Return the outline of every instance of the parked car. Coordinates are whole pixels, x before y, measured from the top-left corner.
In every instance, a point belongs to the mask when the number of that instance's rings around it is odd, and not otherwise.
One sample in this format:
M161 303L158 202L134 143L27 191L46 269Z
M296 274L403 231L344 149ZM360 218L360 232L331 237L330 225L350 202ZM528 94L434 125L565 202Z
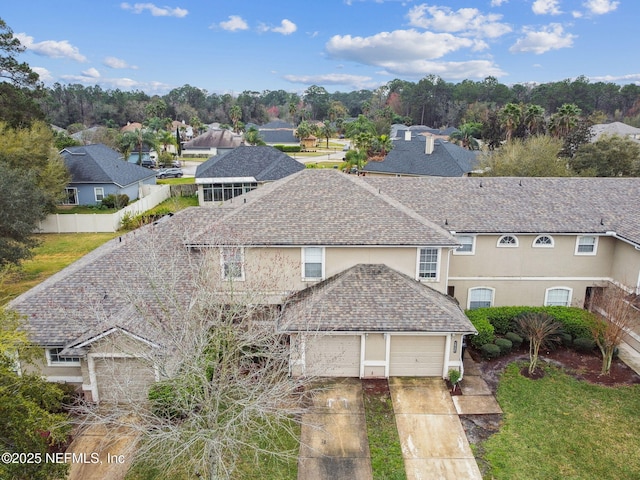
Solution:
M179 178L183 176L183 173L182 169L178 168L165 168L167 169L162 169L157 172L156 177L161 179L165 178L174 177Z
M156 164L154 160L152 159L146 159L143 158L142 162L141 160L141 166L152 169L155 168L156 168Z

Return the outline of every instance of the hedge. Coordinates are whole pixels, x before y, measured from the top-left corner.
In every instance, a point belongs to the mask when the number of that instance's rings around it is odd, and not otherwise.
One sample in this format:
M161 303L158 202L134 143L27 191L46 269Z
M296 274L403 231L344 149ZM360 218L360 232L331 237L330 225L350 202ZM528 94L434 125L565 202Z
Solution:
M301 146L299 145L285 145L277 144L279 145L275 145L272 147L286 153L296 153L301 151Z
M594 314L585 310L575 307L550 306L544 307L512 306L506 307L490 307L467 310L465 313L479 333L478 335L471 337L471 344L478 349L485 344L494 342L496 334L505 335L509 332L514 330L514 319L525 313L546 313L563 325L563 331L575 339L579 337L592 338L588 324L594 319Z

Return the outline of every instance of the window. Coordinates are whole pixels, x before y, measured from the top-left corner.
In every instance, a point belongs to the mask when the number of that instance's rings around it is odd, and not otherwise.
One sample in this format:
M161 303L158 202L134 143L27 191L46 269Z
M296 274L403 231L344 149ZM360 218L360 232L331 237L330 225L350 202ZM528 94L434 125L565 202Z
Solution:
M452 252L456 255L473 255L475 250L475 237L468 235L456 235L455 237L457 241L461 243L461 246Z
M554 241L552 237L547 235L541 235L537 237L536 237L533 243L533 247L540 248L553 248L554 246Z
M545 299L544 306L570 306L571 303L572 289L564 287L554 287L546 290Z
M76 366L80 365L81 357L73 356L65 356L63 357L59 355L63 350L63 348L52 348L46 350L47 362L49 366Z
M71 187L67 187L69 188L65 188L66 197L64 201L63 202L64 205L78 205L78 199L77 188Z
M203 200L206 202L216 202L225 201L253 190L257 188L257 182L246 182L244 183L233 183L223 184L219 183L211 184L203 184Z
M244 280L244 250L240 247L225 247L221 249L221 259L222 277L226 280Z
M491 307L493 303L494 289L486 287L479 287L475 288L471 288L469 291L469 309L474 309L478 308Z
M418 275L418 279L431 279L436 280L438 277L438 272L439 248L419 248Z
M324 249L321 247L307 247L302 249L303 275L303 279L315 280L324 278Z
M595 255L597 250L597 240L598 240L596 236L577 236L575 255Z
M498 240L497 246L500 247L518 247L518 238L512 235L503 235L505 236L501 236Z
M94 194L96 202L100 202L103 200L104 196L104 188L102 187L94 187Z

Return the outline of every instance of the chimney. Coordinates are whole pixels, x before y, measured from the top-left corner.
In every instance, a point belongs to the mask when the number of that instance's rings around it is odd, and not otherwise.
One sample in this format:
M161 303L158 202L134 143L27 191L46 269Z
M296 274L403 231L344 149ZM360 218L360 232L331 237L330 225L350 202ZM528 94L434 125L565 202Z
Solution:
M425 154L429 155L433 153L434 149L434 142L435 140L433 135L429 134L425 135L426 140L425 145Z
M411 131L409 130L405 130L404 133L404 140L407 141L411 141Z

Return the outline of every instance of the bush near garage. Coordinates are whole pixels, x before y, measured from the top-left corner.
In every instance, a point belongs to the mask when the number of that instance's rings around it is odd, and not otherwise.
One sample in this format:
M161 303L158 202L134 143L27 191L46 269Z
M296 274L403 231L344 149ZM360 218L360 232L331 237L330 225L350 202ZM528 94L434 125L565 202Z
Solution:
M515 318L526 313L544 313L550 316L563 325L563 331L573 339L582 337L587 338L592 338L588 325L595 315L585 310L575 307L548 306L544 307L518 306L510 306L506 307L489 307L467 310L465 313L480 334L470 337L471 345L479 349L484 345L495 341L496 335L505 336L515 328Z

